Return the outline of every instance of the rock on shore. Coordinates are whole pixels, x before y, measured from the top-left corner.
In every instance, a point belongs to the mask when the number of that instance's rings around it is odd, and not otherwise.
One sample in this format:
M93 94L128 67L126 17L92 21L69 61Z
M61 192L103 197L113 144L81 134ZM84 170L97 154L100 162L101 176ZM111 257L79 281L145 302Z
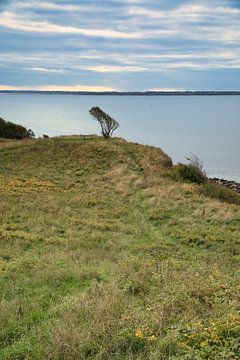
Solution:
M224 186L231 189L236 191L236 192L240 193L240 183L238 183L234 181L222 179L216 178L212 178L210 179L211 181Z

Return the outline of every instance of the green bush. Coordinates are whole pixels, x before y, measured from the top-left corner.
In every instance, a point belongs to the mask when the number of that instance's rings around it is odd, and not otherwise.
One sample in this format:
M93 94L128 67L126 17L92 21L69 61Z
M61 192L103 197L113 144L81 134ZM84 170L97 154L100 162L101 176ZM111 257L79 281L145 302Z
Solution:
M217 199L217 200L229 203L240 205L240 195L235 191L231 189L227 188L222 185L221 185L208 181L207 183L203 185L200 189L200 193L206 196Z
M179 163L181 164L176 165L174 169L174 172L177 179L180 180L187 181L199 184L206 182L207 178L205 174L201 169L196 166L189 164L183 164Z
M20 125L12 123L13 122L6 121L1 118L0 119L0 138L15 139L19 139L32 138L35 136L34 132L30 129L26 129L26 128Z

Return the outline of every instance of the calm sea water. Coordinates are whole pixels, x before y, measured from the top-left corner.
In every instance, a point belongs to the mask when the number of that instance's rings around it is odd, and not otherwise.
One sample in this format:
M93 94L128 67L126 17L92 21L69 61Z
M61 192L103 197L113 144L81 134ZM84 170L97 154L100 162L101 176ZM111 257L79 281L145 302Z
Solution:
M240 181L240 96L189 96L185 97L179 96L93 96L65 95L48 95L0 94L0 117L23 125L33 130L38 137L45 133L51 136L66 134L99 134L100 130L98 124L90 116L88 112L92 106L99 106L113 117L120 122L120 128L115 132L115 136L120 136L132 141L160 147L173 158L173 162L186 162L186 158L194 154L200 158L209 176L215 176Z

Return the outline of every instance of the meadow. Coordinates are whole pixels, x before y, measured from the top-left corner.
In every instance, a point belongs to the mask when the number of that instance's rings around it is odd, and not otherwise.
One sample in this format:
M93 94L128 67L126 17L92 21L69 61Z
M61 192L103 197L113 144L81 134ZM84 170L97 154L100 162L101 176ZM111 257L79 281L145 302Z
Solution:
M87 359L110 360L161 360L240 359L240 237L240 195L232 194L220 200L208 195L203 186L178 179L171 160L161 149L129 142L116 138L105 140L100 137L87 136L23 141L0 141L0 360L83 360Z

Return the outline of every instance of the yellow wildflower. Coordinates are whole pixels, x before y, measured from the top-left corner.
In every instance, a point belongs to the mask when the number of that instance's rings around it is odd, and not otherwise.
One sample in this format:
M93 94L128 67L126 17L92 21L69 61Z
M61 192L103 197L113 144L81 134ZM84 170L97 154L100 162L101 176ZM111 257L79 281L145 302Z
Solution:
M135 336L142 339L144 336L143 331L140 329L138 329L135 334Z

